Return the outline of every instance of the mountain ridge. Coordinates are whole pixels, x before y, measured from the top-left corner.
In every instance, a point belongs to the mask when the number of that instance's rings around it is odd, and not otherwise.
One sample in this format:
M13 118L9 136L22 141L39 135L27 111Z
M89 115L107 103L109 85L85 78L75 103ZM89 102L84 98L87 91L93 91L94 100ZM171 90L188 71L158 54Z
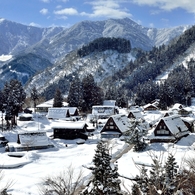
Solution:
M63 62L64 59L74 53L78 49L94 40L94 39L102 37L118 37L130 40L132 48L140 48L147 51L158 45L167 44L174 38L182 34L190 26L183 26L167 29L163 29L147 28L140 25L128 18L122 19L110 19L102 21L82 21L68 28L55 27L49 28L42 28L27 26L1 19L0 21L0 41L7 43L1 45L0 56L3 49L14 56L13 58L6 62L1 62L0 75L9 80L13 78L20 80L21 74L28 75L28 79L24 79L22 84L29 83L29 79L37 74L41 71L48 71L50 66L54 67ZM37 61L42 63L34 69L34 65ZM18 58L20 59L23 55L23 63L18 63ZM16 71L15 67L17 67L20 66L20 70L25 72ZM115 64L115 67L120 67L120 64ZM3 25L7 26L2 32ZM15 72L14 77L10 72ZM17 63L14 66L13 61ZM5 35L1 35L3 31ZM2 83L5 82L1 78ZM3 69L2 67L8 67ZM26 70L28 66L29 70ZM83 60L84 65L86 64ZM28 71L32 70L32 72Z
M88 20L79 22L68 28L58 27L42 28L38 27L28 26L18 23L10 21L5 19L1 19L0 26L0 40L3 45L0 50L0 55L5 54L31 53L36 53L37 48L41 48L43 53L45 52L49 54L45 56L50 58L49 61L57 60L57 58L67 54L71 51L76 49L81 46L90 42L97 38L104 37L121 37L127 39L131 41L132 47L139 48L145 50L151 50L153 46L158 46L162 44L167 44L172 38L177 36L183 33L185 29L189 28L189 26L181 26L165 29L160 29L143 27L132 20L128 18L122 19L111 19L100 21L88 21ZM58 51L55 49L58 48Z

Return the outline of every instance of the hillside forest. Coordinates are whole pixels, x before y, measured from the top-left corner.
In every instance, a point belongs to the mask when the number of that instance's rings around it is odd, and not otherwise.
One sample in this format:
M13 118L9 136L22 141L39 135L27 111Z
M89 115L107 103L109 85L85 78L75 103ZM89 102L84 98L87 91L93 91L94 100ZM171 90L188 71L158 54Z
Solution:
M128 65L124 68L114 72L113 74L99 83L96 83L92 75L86 75L84 79L79 79L79 75L75 72L60 79L58 83L53 83L40 95L46 98L46 100L53 98L56 88L59 88L63 94L69 93L68 100L71 106L76 106L88 109L93 104L100 104L105 99L114 99L117 101L117 105L123 107L127 106L127 101L131 100L138 105L143 105L148 103L155 99L160 99L160 108L165 109L175 103L179 103L190 106L191 102L191 97L195 96L195 60L192 58L185 66L182 64L175 66L168 76L168 78L159 82L156 80L157 76L163 73L173 65L178 56L182 56L193 43L194 45L195 35L195 26L194 26L187 30L180 36L172 40L169 45L162 45L158 47L153 47L152 51L144 51L137 48L132 49L130 42L124 39L117 38L99 38L77 50L77 54L80 58L95 52L101 52L110 49L116 50L123 53L133 52L136 57L135 61L131 60ZM92 99L94 98L89 98L92 102L88 104L85 99L86 94L95 98L93 103ZM89 86L85 87L86 79ZM81 88L87 88L87 92Z

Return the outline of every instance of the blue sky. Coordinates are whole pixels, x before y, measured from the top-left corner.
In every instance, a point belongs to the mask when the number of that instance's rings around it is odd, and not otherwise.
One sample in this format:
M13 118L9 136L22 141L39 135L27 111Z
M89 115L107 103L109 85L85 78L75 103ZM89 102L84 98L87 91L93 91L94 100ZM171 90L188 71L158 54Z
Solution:
M39 26L40 27L60 26L69 27L78 22L85 20L91 20L96 21L103 20L111 18L123 18L127 17L142 25L146 27L165 28L170 27L189 24L191 25L195 24L195 0L0 0L0 18L4 18L13 21L27 25Z

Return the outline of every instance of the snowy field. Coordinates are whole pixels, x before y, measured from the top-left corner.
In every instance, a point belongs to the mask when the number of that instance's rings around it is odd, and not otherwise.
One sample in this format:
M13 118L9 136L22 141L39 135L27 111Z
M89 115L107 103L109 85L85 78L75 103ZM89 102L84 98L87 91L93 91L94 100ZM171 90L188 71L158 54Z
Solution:
M4 148L0 148L0 167L11 167L8 169L2 169L5 176L3 180L0 184L1 186L6 184L10 180L14 182L14 184L9 191L12 195L38 195L39 193L38 186L44 177L49 176L56 176L70 166L71 166L75 169L75 173L77 173L81 170L83 170L83 175L85 182L90 175L91 175L89 170L83 167L83 165L90 165L92 161L95 152L96 146L100 136L98 131L96 131L93 137L89 137L85 144L78 145L75 140L70 141L59 139L51 140L51 141L55 147L49 149L37 150L26 152L21 152L24 156L20 158L16 157L9 157L7 153L4 152ZM192 132L188 137L182 139L176 144L161 144L161 143L149 145L148 150L145 152L136 153L131 150L127 153L124 153L122 157L117 160L119 169L118 171L121 175L132 178L139 173L138 164L143 164L150 166L152 162L150 155L162 156L167 157L168 152L172 152L177 160L179 166L184 157L191 157L195 155L194 148L195 136ZM36 128L46 131L48 136L52 135L51 122L45 117L35 117L33 121L28 122L22 121L18 121L18 127L30 129ZM114 158L128 146L124 142L114 138L110 143L110 152ZM16 141L17 128L15 130L8 132L1 133L11 142ZM159 117L159 113L150 113L149 118L157 120ZM129 188L132 183L128 180L121 178L127 188Z

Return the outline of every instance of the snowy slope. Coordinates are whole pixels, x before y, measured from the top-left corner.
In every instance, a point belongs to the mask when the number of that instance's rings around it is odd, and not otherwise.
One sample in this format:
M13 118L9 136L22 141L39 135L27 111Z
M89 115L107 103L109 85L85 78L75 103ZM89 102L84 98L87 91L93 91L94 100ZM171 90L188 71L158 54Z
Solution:
M40 93L46 88L53 83L57 83L59 80L65 76L67 77L71 77L76 73L78 74L80 79L81 79L88 74L92 74L94 77L96 82L100 82L105 78L110 76L115 72L116 72L120 69L122 69L128 64L130 60L134 60L135 59L132 55L131 53L124 54L120 54L116 51L110 50L108 50L104 52L95 52L83 58L78 58L75 52L73 52L69 54L63 59L57 62L53 67L49 68L33 77L26 87L26 89L25 89L27 93L28 94L33 86L36 86Z
M194 59L195 61L195 43L191 45L182 55L178 56L176 60L174 62L171 67L170 67L161 74L160 75L156 77L156 81L159 82L163 80L166 80L167 79L170 72L176 67L183 64L187 69L187 65L190 60L190 59Z

